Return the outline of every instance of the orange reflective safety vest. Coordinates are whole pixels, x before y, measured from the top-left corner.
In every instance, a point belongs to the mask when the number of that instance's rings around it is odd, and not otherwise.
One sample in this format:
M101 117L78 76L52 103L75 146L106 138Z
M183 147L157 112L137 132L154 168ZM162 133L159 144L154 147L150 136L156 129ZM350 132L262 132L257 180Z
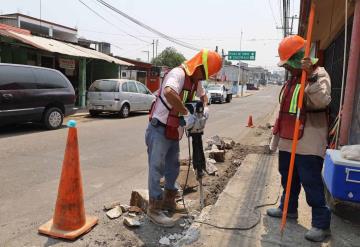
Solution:
M301 86L299 78L293 77L286 82L281 91L279 99L280 105L280 111L273 130L273 134L278 135L282 138L291 140L293 139L295 124L297 116L299 95L300 90ZM306 108L302 108L300 116L300 125L298 139L302 138L304 131L306 119Z
M169 107L161 96L162 86L159 91L159 94L156 101L160 100L162 104L166 107L169 112L165 128L165 135L167 139L174 140L179 140L183 137L184 129L180 125L180 116L179 112L174 109ZM193 82L189 76L188 76L183 67L179 67L184 70L185 77L184 84L179 96L184 104L190 102L194 100L198 85L199 82ZM150 121L152 118L153 112L156 105L155 103L150 115ZM164 79L167 77L165 75Z

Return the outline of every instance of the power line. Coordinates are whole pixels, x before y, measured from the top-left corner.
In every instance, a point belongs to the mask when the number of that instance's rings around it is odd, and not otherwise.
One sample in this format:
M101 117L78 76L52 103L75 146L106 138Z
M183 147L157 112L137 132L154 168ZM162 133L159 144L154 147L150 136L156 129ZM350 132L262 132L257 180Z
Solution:
M189 49L197 51L201 49L195 47L190 44L179 40L165 34L147 25L119 10L113 6L102 0L95 0L97 1L110 9L124 17L138 25L151 32L156 34L165 39L179 45Z
M151 43L147 41L140 38L125 31L121 29L116 25L108 20L104 17L89 6L81 0L77 0L81 3L92 12L99 17L109 24L117 28L117 29L131 37L132 37L138 40L143 42L148 43L150 44Z
M279 26L277 24L277 23L274 13L273 8L271 4L270 0L268 0L268 4L269 4L272 16L275 23L275 27Z

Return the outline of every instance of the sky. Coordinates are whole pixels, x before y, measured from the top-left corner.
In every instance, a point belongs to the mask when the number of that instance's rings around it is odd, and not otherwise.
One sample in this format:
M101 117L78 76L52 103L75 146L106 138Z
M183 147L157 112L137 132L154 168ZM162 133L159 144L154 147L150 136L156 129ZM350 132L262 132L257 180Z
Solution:
M256 51L256 61L247 63L252 66L262 66L270 70L275 70L278 59L277 48L282 36L282 30L277 29L281 24L280 0L183 0L179 1L169 0L105 0L111 5L151 27L168 35L199 48L213 49L217 46L226 52L240 50L240 43L242 51ZM78 36L93 40L111 42L113 54L134 59L139 58L143 61L148 61L147 50L151 60L153 47L151 43L155 40L159 40L158 53L167 47L171 46L175 48L187 58L191 57L197 52L172 43L148 31L101 5L95 0L81 0L104 18L97 16L78 0L0 0L0 14L18 12L35 17L40 19L40 8L42 19L78 29ZM291 0L291 15L298 15L300 0ZM297 24L295 20L294 31L297 31Z

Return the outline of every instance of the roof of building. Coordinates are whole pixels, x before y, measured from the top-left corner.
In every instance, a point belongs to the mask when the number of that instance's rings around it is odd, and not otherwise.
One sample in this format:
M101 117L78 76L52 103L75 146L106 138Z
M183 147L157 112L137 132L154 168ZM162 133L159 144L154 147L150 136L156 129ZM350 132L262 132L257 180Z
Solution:
M78 57L98 59L107 61L122 65L130 66L134 64L132 64L116 58L97 51L79 46L74 44L56 40L37 36L32 35L22 31L20 31L25 29L15 29L12 27L7 30L8 25L0 25L0 36L8 37L19 41L37 48L43 50L55 53L65 54L66 55Z
M77 29L75 28L73 28L59 24L45 20L36 18L31 16L26 15L19 13L12 13L8 14L4 14L0 15L0 18L3 17L7 18L12 17L16 17L18 16L30 19L44 23L46 23L52 25L57 26L68 29L73 31L77 31Z
M150 63L148 63L132 59L118 56L116 57L124 61L131 63L136 66L141 67L147 68L151 68L154 66Z

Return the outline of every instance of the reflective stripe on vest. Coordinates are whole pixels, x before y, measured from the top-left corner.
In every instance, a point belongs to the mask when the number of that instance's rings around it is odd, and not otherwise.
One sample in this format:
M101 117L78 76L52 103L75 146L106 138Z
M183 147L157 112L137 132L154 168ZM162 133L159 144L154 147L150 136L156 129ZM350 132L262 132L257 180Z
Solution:
M298 97L301 86L300 84L297 84L293 93L290 106L289 111L291 113L295 114L297 113L297 109Z
M184 89L183 95L182 102L185 104L187 101L189 93L189 91L185 90Z
M208 77L208 49L204 49L202 55L202 63L204 68L206 79L207 81Z

